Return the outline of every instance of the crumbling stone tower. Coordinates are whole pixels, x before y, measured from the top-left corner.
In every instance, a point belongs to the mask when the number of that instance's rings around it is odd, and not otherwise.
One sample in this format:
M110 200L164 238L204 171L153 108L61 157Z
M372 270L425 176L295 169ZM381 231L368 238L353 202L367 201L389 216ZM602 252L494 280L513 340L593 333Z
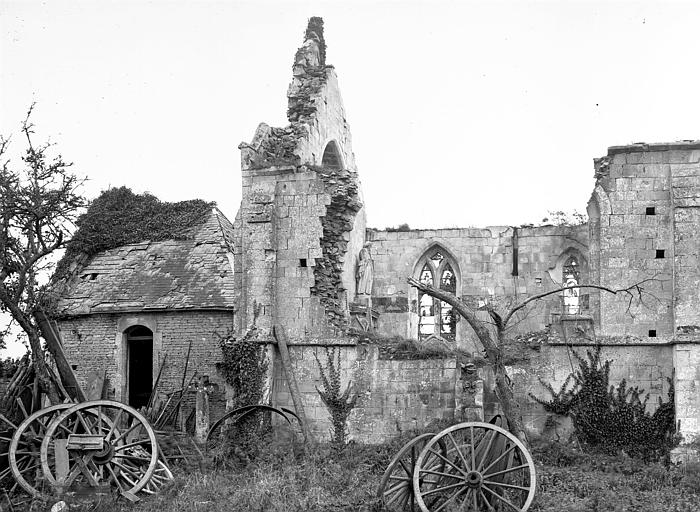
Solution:
M295 54L292 80L288 92L288 127L274 128L262 123L258 127L251 143L241 143L242 179L242 202L236 219L235 274L237 287L241 293L236 319L236 329L242 333L252 324L257 309L257 325L261 337L269 337L274 324L282 324L291 340L335 337L342 333L348 322L348 305L355 296L355 260L363 245L365 234L365 218L349 131L334 69L325 62L325 44L322 18L310 18L303 45Z
M686 441L690 441L700 433L700 399L696 386L700 379L700 202L700 141L684 141L671 143L639 144L610 147L607 156L596 160L596 185L588 207L590 235L591 276L594 283L614 288L623 288L636 282L651 279L643 285L646 291L644 304L607 293L596 293L595 310L598 335L623 337L627 345L658 345L658 359L672 361L668 366L675 368L676 417Z

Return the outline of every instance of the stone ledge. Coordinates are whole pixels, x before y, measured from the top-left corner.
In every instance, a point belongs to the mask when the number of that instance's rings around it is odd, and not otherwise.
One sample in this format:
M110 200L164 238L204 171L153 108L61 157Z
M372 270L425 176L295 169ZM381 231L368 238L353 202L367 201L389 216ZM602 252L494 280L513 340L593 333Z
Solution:
M679 141L667 143L636 143L627 145L615 146L610 146L608 149L608 157L617 154L656 151L683 150L689 150L700 149L700 140L688 140L686 141Z

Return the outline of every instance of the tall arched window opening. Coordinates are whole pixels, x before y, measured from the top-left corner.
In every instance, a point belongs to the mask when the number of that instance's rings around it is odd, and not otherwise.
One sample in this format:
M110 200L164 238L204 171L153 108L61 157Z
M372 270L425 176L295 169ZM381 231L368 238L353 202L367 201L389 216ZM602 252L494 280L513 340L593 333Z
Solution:
M335 141L329 141L324 150L322 157L322 166L325 168L338 170L343 168L343 161L341 155L340 149Z
M448 340L455 340L456 328L456 317L451 305L427 294L421 292L418 299L419 309L418 335L420 339L424 339L436 335ZM441 289L456 295L457 285L455 271L438 248L430 252L420 272L419 280L427 285L437 286Z
M562 286L566 288L563 293L563 314L574 315L580 314L581 310L580 299L580 288L575 287L580 284L580 267L579 263L575 257L570 256L563 265L562 270Z

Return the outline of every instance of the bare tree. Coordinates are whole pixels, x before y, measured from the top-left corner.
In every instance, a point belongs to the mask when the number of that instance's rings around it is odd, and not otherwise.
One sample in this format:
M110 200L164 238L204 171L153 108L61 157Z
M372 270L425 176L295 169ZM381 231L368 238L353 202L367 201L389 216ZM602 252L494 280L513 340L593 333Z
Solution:
M27 144L18 169L13 168L8 152L10 140L0 136L0 255L0 312L8 313L26 335L32 352L32 359L40 385L53 404L59 402L59 395L49 373L41 343L41 331L34 315L41 308L42 294L40 280L48 274L53 263L51 255L65 246L78 214L87 202L77 191L83 181L70 172L71 164L64 161L60 155L50 157L51 143L35 144L32 139L34 127L30 120L34 105L29 108L21 129Z
M644 288L648 283L660 281L655 277L646 279L625 288L615 289L598 285L581 285L562 287L531 296L511 307L503 314L499 314L492 305L486 304L485 308L489 315L495 328L495 337L487 322L477 317L476 312L455 295L423 283L411 277L407 282L424 293L450 304L459 315L464 318L474 331L477 337L482 344L494 372L496 387L496 393L511 430L526 446L529 444L524 429L520 407L513 394L504 364L503 348L506 342L508 325L516 314L523 311L533 304L549 296L560 293L572 288L595 289L616 295L625 295L628 299L627 311L629 312L634 299L643 304L643 299L646 294L652 295Z

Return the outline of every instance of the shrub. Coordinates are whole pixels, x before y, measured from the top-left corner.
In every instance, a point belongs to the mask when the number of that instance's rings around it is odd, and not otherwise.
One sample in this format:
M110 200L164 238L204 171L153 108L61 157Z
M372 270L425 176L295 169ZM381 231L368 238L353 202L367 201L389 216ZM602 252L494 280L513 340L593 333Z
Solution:
M675 431L674 410L674 389L671 379L667 379L669 383L668 401L664 402L660 397L656 411L649 413L646 409L649 395L642 397L644 391L636 387L628 387L624 378L617 387L608 385L611 361L600 362L600 346L592 352L588 350L587 361L574 352L580 367L568 377L559 391L555 392L551 385L543 382L552 396L551 400L543 400L530 395L549 412L561 415L567 415L572 418L575 434L582 444L609 454L624 452L633 457L640 457L645 460L657 460L667 457L671 449L678 444L679 438ZM573 379L573 388L567 388Z

